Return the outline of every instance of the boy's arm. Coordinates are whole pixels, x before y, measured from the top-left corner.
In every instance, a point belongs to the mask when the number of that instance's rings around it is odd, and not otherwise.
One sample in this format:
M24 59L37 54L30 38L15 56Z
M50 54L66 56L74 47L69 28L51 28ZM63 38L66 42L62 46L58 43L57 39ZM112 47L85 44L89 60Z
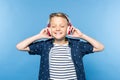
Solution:
M74 37L81 38L85 40L90 43L93 47L93 52L100 51L102 51L104 49L104 45L99 42L96 40L84 34L78 29L74 27L72 27L72 35L70 36Z
M29 47L28 46L33 42L41 38L39 35L34 35L36 36L33 36L24 40L16 45L16 47L18 50L25 51L30 51Z
M102 44L94 39L84 34L83 34L79 37L89 42L93 47L93 52L100 51L102 51L104 48L103 44Z
M51 38L47 33L47 28L45 29L43 29L40 33L36 35L26 39L16 45L16 47L18 50L25 51L30 51L29 46L31 43L39 39L46 38Z

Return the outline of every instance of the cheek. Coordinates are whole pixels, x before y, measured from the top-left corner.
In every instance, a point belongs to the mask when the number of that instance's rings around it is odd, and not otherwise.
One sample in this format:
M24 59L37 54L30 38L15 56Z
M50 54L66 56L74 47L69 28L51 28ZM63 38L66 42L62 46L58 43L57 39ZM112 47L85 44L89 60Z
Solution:
M55 31L55 29L51 28L50 30L51 32L51 34L52 36Z
M51 32L52 34L55 30L56 29L51 28Z
M66 35L67 32L67 28L66 28L62 30Z

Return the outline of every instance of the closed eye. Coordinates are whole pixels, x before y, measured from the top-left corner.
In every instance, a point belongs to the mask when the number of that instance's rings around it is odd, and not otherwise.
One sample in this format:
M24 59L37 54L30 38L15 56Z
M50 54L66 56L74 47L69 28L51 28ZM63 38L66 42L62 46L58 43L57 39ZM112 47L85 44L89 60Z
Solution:
M57 26L52 26L50 27L55 28Z
M66 26L61 26L61 28L64 28Z

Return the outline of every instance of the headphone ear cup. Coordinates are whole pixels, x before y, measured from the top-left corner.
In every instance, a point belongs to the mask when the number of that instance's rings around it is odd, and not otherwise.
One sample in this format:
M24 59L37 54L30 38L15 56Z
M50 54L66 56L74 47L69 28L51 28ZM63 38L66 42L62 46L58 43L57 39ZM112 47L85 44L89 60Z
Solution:
M70 23L67 24L71 27L73 25Z
M70 23L68 23L67 34L70 35L71 33L70 27L73 25Z
M51 34L49 30L49 29L47 29L47 33L50 37L51 35ZM49 28L50 26L50 24L48 24L47 27Z
M50 32L47 28L47 33L50 37L51 36Z
M48 24L47 27L50 27L50 24Z
M70 35L71 31L70 32L70 27L68 27L67 30L67 34Z

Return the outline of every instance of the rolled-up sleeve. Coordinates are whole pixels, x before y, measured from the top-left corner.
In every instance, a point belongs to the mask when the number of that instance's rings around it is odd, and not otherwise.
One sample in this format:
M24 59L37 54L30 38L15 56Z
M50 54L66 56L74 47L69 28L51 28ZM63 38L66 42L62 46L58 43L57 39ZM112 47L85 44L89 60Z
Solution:
M38 41L40 42L35 42L30 44L29 47L30 51L28 53L31 55L41 55L43 48L43 46L44 42L42 41Z
M88 42L80 42L80 44L83 55L91 53L93 53L93 46Z

